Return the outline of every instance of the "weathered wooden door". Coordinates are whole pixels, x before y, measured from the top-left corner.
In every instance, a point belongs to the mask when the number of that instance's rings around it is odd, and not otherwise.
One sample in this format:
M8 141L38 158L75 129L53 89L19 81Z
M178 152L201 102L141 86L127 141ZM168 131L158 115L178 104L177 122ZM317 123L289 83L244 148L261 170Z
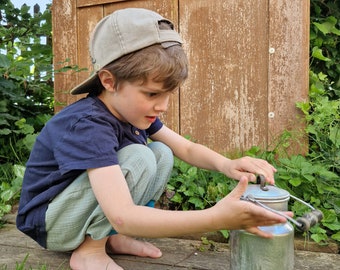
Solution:
M216 0L212 1L200 0L180 0L176 1L158 0L115 1L111 0L58 0L53 2L53 23L55 67L62 66L65 59L69 59L69 64L76 64L80 67L91 68L88 53L88 43L90 32L101 18L117 9L129 7L140 7L152 9L173 21L185 42L184 47L188 55L190 65L189 78L178 94L173 96L169 110L164 117L165 124L183 135L188 135L194 140L210 147L222 153L228 153L249 148L254 145L262 146L275 145L277 136L287 129L303 129L295 103L308 99L309 0ZM89 71L76 73L72 72L55 74L55 87L56 111L79 98L68 94L71 88L88 77ZM303 150L295 148L295 153Z

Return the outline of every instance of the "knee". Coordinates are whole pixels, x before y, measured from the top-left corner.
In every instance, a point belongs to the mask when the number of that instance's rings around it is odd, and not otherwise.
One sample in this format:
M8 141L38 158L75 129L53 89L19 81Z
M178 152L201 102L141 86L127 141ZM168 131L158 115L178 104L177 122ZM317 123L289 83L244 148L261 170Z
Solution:
M173 153L171 149L166 145L164 143L158 142L151 142L148 146L152 151L156 159L158 165L159 164L168 164L170 168L171 167L173 166Z
M138 171L140 170L154 175L157 169L157 164L155 156L152 150L146 146L141 144L132 144L125 147L118 152L118 157L120 165L123 169Z

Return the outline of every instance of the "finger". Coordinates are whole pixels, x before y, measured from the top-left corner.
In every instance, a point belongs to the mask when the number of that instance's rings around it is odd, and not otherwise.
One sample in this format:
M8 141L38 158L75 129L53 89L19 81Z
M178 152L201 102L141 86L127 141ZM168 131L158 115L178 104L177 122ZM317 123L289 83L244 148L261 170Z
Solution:
M241 179L241 178L245 177L248 182L254 182L256 181L256 177L254 173L247 172L243 171L236 170L233 172L234 174L233 178L237 179Z
M246 177L242 176L239 181L239 182L235 188L231 191L228 197L231 197L239 199L243 195L246 190L248 185L248 181Z
M257 227L252 227L247 229L246 230L246 231L255 235L265 238L273 238L273 235L271 233L265 232L261 230Z

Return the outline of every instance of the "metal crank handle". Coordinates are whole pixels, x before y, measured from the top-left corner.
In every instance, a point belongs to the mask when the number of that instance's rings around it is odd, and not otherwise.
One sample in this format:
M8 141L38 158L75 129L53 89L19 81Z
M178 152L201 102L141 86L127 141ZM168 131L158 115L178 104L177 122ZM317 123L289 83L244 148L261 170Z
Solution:
M298 201L308 207L313 210L316 210L314 207L301 199L290 194L290 197Z
M305 232L309 230L311 226L315 225L316 224L321 221L323 217L323 213L319 210L314 209L309 213L307 213L301 217L297 218L297 220L295 220L279 211L273 209L258 201L251 195L247 195L246 197L242 196L241 198L242 200L246 200L254 203L270 211L286 218L297 226L298 230Z
M274 213L286 218L287 219L296 225L296 226L301 227L301 224L297 222L297 221L290 217L286 215L279 211L273 209L258 201L251 195L247 195L246 197L242 196L241 197L242 200L246 200L254 203Z

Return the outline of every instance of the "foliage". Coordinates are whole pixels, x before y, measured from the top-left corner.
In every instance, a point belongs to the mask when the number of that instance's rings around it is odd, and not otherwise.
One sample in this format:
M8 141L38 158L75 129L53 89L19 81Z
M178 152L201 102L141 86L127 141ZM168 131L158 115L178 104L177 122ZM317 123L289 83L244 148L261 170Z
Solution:
M0 217L11 210L11 205L18 200L24 171L24 166L34 142L37 134L53 113L52 53L51 42L51 14L49 8L43 13L38 12L32 16L29 12L29 7L24 5L19 9L14 7L10 1L0 0L0 34L0 140L0 179ZM46 44L42 43L42 37L46 37Z
M336 100L340 98L340 20L339 22L340 14L340 9L338 0L311 0L311 14L310 19L311 23L310 32L310 52L311 50L310 67L314 74L323 74L327 76L327 80L322 82L327 93L331 100Z
M340 185L339 176L320 163L312 162L302 156L298 155L290 158L285 158L279 159L279 165L276 180L276 184L281 188L285 189L291 194L309 203L319 210L323 211L324 217L320 224L312 227L310 231L312 239L319 243L327 243L329 234L334 240L340 241L339 235L340 227ZM292 210L297 217L301 216L307 212L310 212L311 210L299 202L293 201L290 205Z
M334 172L340 174L340 21L336 18L340 18L340 8L336 1L329 1L311 1L311 17L310 40L311 53L310 68L310 88L309 95L311 100L307 103L298 103L297 105L306 116L307 124L307 132L309 135L309 146L310 151L309 156L311 160L320 162Z
M235 181L228 178L224 175L220 173L201 169L190 165L185 162L175 158L174 168L167 188L166 196L170 201L167 202L167 208L176 210L179 209L187 210L200 209L204 209L212 206L221 199L234 188L236 184Z

